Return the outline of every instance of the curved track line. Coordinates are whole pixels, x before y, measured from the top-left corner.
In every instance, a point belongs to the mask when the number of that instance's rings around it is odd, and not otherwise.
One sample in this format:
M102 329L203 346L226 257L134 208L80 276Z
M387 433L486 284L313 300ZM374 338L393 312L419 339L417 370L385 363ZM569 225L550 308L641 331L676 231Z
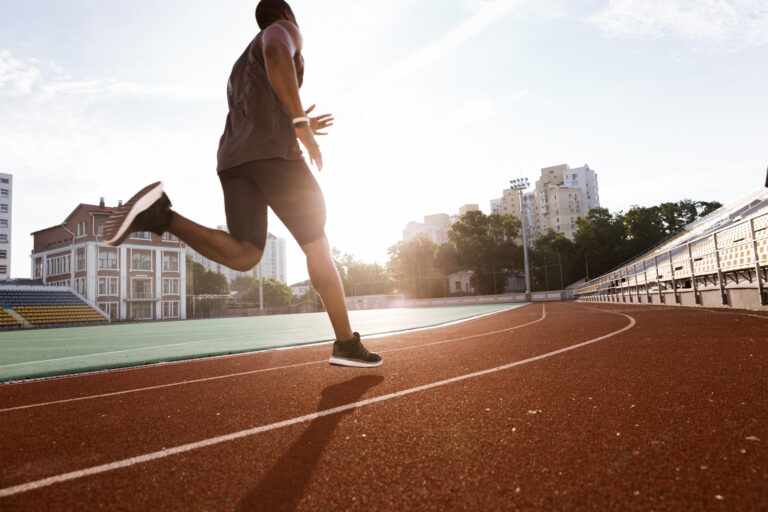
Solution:
M186 380L178 382L99 394L24 405L0 409L0 413L72 402L120 395L197 383L217 380L261 373L323 363L327 363L327 359L307 362L228 374L204 378ZM422 344L378 351L383 353L414 349L428 346L453 342L511 331L543 321L546 317L546 310L542 302L542 316L537 320L509 328L458 338ZM484 316L500 313L494 312Z
M583 347L625 332L635 326L636 320L628 314L606 312L623 316L630 320L629 324L622 328L600 337L536 356L497 367L455 377L376 397L261 426L178 446L170 449L165 449L126 459L66 473L6 488L0 490L0 498L7 497L56 484L132 466L207 447L308 421L415 393L476 377L482 376L544 359Z

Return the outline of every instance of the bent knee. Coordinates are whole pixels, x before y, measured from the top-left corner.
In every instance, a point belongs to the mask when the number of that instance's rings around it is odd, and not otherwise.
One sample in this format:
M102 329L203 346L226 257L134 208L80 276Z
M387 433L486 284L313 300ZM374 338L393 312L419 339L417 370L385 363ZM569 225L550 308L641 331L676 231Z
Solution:
M262 250L252 244L245 242L242 249L233 259L231 268L236 271L243 272L249 271L259 263L263 254Z
M324 234L321 237L311 242L305 244L301 246L302 251L307 255L318 252L330 254L330 249L327 238Z

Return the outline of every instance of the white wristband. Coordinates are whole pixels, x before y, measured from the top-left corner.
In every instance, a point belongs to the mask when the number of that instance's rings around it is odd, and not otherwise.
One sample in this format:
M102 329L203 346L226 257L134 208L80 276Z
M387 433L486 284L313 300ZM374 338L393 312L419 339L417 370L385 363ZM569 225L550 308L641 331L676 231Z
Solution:
M310 124L310 118L308 117L297 117L292 119L293 124L296 125L303 122L309 124Z

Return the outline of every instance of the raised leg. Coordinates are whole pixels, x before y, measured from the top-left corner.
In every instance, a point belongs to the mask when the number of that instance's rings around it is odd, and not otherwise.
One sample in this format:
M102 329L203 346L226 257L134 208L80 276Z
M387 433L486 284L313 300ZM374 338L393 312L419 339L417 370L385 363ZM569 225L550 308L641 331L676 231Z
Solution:
M258 264L263 254L262 250L249 242L241 242L228 233L220 230L208 228L192 221L175 212L168 230L189 245L200 254L212 260L238 271L248 271Z

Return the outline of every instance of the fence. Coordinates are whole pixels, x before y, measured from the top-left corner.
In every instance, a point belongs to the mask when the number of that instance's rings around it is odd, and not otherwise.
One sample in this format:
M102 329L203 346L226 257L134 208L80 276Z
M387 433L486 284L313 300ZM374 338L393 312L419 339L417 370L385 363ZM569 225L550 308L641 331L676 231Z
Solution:
M728 227L674 245L668 244L624 266L586 283L575 292L579 300L621 302L672 303L686 305L729 306L761 309L768 305L768 212L763 212L743 221L737 217ZM763 199L765 206L762 210L768 209L768 199Z

